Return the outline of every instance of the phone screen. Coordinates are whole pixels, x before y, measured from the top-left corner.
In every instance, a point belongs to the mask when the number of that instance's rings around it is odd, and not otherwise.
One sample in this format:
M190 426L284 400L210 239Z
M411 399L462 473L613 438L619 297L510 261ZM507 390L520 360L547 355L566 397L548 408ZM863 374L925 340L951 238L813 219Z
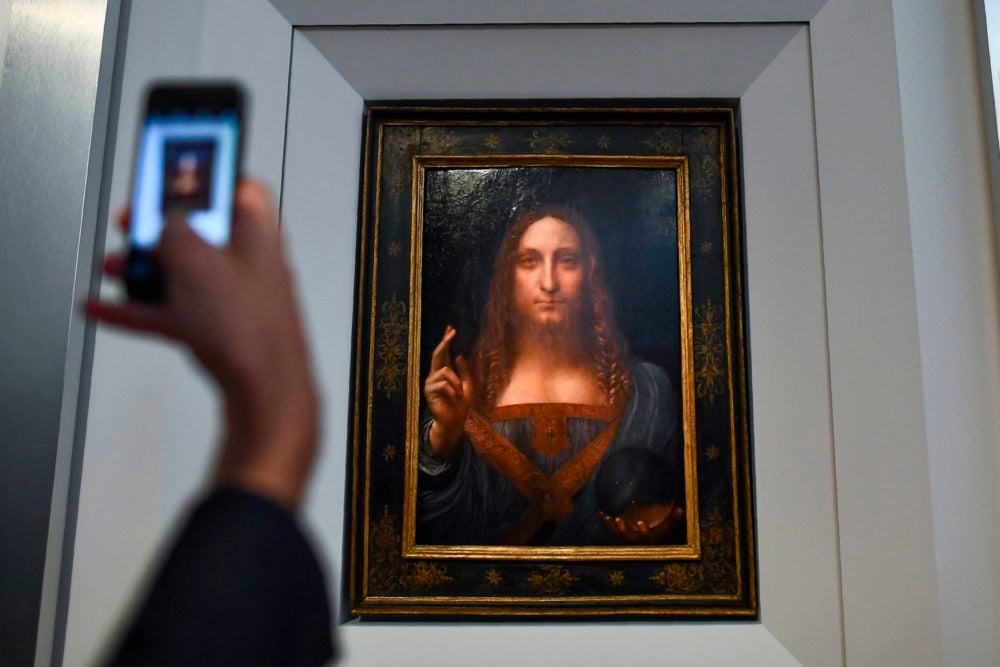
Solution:
M237 177L239 156L240 115L237 109L199 109L178 103L177 108L150 108L141 129L132 202L131 243L136 251L150 250L158 245L167 215L173 212L182 213L196 232L209 243L216 246L225 246L229 240L233 200Z

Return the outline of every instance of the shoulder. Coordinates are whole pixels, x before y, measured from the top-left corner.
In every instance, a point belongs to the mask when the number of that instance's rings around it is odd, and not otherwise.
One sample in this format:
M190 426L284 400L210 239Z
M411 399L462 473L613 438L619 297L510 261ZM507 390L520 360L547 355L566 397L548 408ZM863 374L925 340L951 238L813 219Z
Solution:
M668 374L662 367L652 363L640 360L632 360L629 365L629 369L636 387L644 386L662 388L672 388L672 383Z
M633 392L632 401L638 409L658 408L676 403L677 399L677 394L669 375L664 368L656 364L640 360L633 360L629 365L633 383Z
M666 370L661 366L634 358L628 366L632 376L633 392L622 414L621 438L622 446L631 446L635 445L650 446L662 450L667 447L678 427L679 397Z

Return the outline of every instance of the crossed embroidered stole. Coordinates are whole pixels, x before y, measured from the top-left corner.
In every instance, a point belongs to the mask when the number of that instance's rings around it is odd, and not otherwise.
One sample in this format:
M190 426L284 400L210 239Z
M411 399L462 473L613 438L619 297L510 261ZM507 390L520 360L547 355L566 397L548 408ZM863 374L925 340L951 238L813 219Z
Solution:
M514 485L533 507L499 543L506 545L524 545L549 520L560 521L572 511L573 498L592 476L619 429L620 418L613 408L559 403L547 404L528 404L505 406L490 410L486 417L470 410L465 422L465 430L477 454ZM566 463L551 475L547 474L511 442L495 431L491 421L532 418L534 422L533 449L550 456L569 446L567 419L571 417L609 421L609 425Z

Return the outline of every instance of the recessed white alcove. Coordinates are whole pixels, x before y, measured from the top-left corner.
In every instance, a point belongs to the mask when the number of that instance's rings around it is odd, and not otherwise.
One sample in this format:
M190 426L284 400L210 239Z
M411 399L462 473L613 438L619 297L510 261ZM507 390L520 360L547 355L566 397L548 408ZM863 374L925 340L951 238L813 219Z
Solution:
M838 664L842 661L829 385L827 373L819 215L807 30L803 25L674 26L458 27L307 29L295 36L290 89L283 214L296 256L303 290L308 308L328 388L341 397L330 429L346 434L346 403L354 284L352 271L357 209L361 107L364 99L651 98L742 98L746 216L761 606L760 623L724 624L589 624L585 627L491 623L465 625L458 633L451 625L348 625L342 629L350 657L373 664L417 658L430 664L439 651L447 651L447 664L533 664L539 655L585 655L611 665L626 645L635 657L650 661L688 645L679 655L710 657L709 663L780 664ZM312 516L331 553L341 553L342 521L328 509L342 494L345 441L340 440L326 459L316 486L324 500L311 504ZM792 415L782 407L792 402L799 407ZM771 261L790 252L791 261Z

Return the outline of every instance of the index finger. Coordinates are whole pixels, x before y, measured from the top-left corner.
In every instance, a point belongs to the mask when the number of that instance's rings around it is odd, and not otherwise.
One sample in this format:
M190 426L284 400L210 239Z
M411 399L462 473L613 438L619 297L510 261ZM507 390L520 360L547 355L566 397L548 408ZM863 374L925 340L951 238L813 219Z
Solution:
M432 353L430 371L434 372L446 366L450 365L450 343L456 334L456 330L449 325L446 329L442 339Z

